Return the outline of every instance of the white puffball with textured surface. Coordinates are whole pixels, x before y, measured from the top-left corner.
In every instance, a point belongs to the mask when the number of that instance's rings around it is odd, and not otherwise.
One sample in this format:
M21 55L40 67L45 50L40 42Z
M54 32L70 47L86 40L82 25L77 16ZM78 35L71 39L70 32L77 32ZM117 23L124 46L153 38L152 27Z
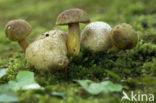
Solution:
M112 44L110 39L110 35L109 37L112 27L111 29L110 25L104 22L100 22L101 21L97 22L93 22L87 25L82 32L81 37L81 45L85 47L87 47L92 50L95 51L104 51L108 50L111 46Z
M45 71L52 71L60 70L64 68L68 65L69 62L67 56L67 49L66 45L67 35L65 32L58 30L53 30L45 33L38 37L37 40L30 44L26 50L26 58L28 63L33 66L37 69Z

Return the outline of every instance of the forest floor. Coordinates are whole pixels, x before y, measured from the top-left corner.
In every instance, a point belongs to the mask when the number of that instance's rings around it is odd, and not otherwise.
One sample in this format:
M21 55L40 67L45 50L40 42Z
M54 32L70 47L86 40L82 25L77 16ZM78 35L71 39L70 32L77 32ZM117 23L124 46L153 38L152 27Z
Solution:
M74 80L84 80L88 79L97 82L108 80L122 85L124 91L129 94L133 91L140 94L154 94L156 97L156 5L156 0L110 0L45 0L0 0L0 70L6 68L7 72L5 76L0 79L0 85L6 84L11 80L15 80L16 75L20 71L30 71L34 72L35 77L35 81L48 90L43 92L39 91L29 90L24 91L20 90L16 92L19 102L24 103L121 103L122 92L117 92L101 93L97 95L92 95L86 92L79 84L74 82ZM36 37L45 32L54 29L59 29L67 32L68 28L65 26L55 26L56 19L60 12L67 9L71 9L72 8L80 8L87 12L92 22L97 21L103 21L109 23L113 27L118 24L123 23L127 23L132 25L137 32L139 37L138 43L136 47L130 50L123 51L117 52L104 52L94 53L86 49L82 49L79 55L70 61L70 63L67 69L67 75L62 75L62 73L57 73L53 74L35 70L28 65L23 52L19 46L17 42L10 41L5 35L4 30L5 25L9 20L18 19L25 19L31 24L32 28L32 32L28 38L32 43ZM64 94L66 98L60 98L56 96L53 96L49 93L54 91ZM82 31L86 24L81 24L80 26ZM126 101L122 103L132 103L132 101Z

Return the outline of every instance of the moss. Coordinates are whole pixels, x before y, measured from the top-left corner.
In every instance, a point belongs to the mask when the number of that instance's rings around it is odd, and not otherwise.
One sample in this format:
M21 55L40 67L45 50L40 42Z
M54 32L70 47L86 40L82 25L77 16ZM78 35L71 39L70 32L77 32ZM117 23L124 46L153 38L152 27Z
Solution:
M24 54L22 53L15 53L14 56L10 57L7 61L7 62L4 66L4 68L7 68L7 72L5 76L1 79L4 81L6 81L15 79L16 75L18 72L18 71L23 70L28 68L29 67L25 64L27 64L25 59L24 58Z

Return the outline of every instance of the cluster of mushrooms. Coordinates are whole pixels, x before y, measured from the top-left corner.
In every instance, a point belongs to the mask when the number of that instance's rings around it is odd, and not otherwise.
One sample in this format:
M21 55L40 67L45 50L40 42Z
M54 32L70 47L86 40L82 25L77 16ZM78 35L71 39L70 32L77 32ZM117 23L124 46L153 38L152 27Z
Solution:
M36 69L40 70L53 72L58 70L62 70L66 68L69 63L68 57L67 56L68 54L72 54L74 56L78 55L78 54L80 50L80 45L84 47L86 47L96 52L101 51L106 51L110 50L117 51L128 49L130 49L136 46L138 39L137 33L136 32L132 27L131 25L125 23L117 25L113 28L108 24L104 22L99 21L97 22L93 22L89 24L85 27L80 36L80 30L79 23L89 23L90 21L88 14L82 10L77 8L72 9L66 10L59 14L56 23L57 26L64 25L68 25L68 33L65 32L60 30L54 30L48 31L40 35L34 42L30 44L28 40L26 38L31 32L31 27L29 23L24 20L19 19L10 21L6 24L5 31L6 35L9 39L13 41L17 41L21 47L25 52L25 55L28 63Z

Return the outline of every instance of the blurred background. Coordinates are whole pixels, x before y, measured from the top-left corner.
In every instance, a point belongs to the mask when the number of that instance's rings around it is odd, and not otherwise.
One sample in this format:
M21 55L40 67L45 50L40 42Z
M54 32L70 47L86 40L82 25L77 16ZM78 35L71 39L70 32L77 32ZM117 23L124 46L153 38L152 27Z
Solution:
M58 14L64 10L74 8L80 8L87 12L90 17L91 21L103 21L109 23L112 27L116 25L117 24L125 22L131 24L138 31L140 31L145 34L147 34L143 32L145 28L141 26L148 26L148 28L151 28L152 26L156 26L156 6L153 4L156 4L156 0L0 0L0 50L0 54L1 56L11 48L13 49L17 47L17 43L13 42L10 42L4 35L4 29L5 25L9 20L18 19L24 19L28 21L31 24L32 28L32 32L30 36L27 38L31 41L33 41L35 37L44 32L53 29L61 29L65 31L67 31L67 27L55 27L55 24ZM83 28L85 25L82 24L81 28ZM154 31L155 34L155 30L151 30Z

